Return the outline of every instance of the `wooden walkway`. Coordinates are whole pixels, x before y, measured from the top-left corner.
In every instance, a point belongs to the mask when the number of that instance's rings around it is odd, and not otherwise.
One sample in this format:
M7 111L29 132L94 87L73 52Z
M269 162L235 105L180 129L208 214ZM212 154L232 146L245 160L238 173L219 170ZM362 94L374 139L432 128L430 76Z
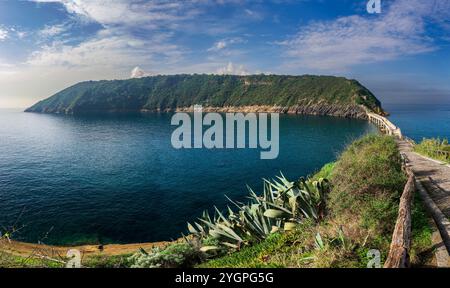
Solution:
M397 139L400 152L404 157L408 166L415 176L417 190L425 206L433 218L436 225L437 230L433 232L432 240L435 251L434 263L435 267L450 267L450 166L435 160L423 156L413 152L413 147L411 143L401 139Z
M418 180L422 183L432 199L446 217L450 219L450 168L447 164L442 164L437 161L424 157L412 151L412 146L407 142L403 140L398 140L400 152L405 155L409 162L410 166Z
M382 133L395 136L400 152L405 159L406 164L405 170L411 172L414 184L406 185L402 197L404 203L399 208L399 215L396 224L396 228L394 232L388 259L384 267L391 268L409 267L409 262L408 257L411 241L411 201L412 197L408 197L409 186L414 186L421 198L425 206L431 215L438 231L434 231L432 239L435 258L435 267L450 267L450 165L422 156L414 152L412 141L402 135L401 129L395 125L385 117L370 112L366 110L368 121L378 126Z
M402 134L400 128L384 117L367 111L367 119L372 123L378 126L381 131L386 134L395 136L401 153L407 158L413 173L416 178L424 187L434 202L439 208L446 218L450 220L450 165L444 164L438 161L425 157L413 152L413 146Z

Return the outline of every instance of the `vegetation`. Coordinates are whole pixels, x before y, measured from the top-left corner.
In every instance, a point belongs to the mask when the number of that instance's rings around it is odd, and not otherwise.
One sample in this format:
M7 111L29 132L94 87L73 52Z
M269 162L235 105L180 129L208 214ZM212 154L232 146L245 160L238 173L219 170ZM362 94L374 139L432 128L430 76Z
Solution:
M352 143L336 162L326 165L313 178L326 176L330 178L332 186L328 199L328 216L319 223L308 221L302 223L293 231L273 234L261 243L204 263L198 267L366 267L369 260L368 251L374 249L381 251L381 265L386 258L397 215L399 198L406 180L401 168L401 159L394 141L391 137L370 135ZM427 218L418 200L416 200L413 210L413 242L411 256L413 264L420 265L429 254L431 245L431 230L427 222Z
M450 163L450 146L448 140L446 139L441 140L440 138L434 139L424 139L419 143L414 146L414 151L425 156L438 160Z
M46 255L45 253L38 253L41 251L34 251L29 255L17 255L11 252L11 242L10 235L14 234L11 232L2 232L0 229L0 268L59 268L64 267L64 263L62 259L55 259Z
M289 182L283 175L276 180L270 181L265 180L263 193L259 196L250 188L250 201L248 204L238 203L230 200L238 210L234 212L229 206L227 216L225 216L215 207L216 213L212 219L206 210L203 216L200 220L192 225L188 223L188 229L193 235L205 241L210 237L219 241L219 245L233 249L240 249L243 245L247 245L265 239L268 235L281 230L287 231L292 230L306 219L312 219L316 220L322 217L324 208L324 197L328 189L327 180L323 179L312 182L301 179L297 182Z
M240 203L230 200L236 209L228 208L227 214L223 214L219 209L215 208L215 213L212 218L206 210L198 221L193 224L188 223L188 228L194 241L187 239L186 244L173 244L162 250L157 248L149 253L142 250L131 258L134 267L172 267L185 266L207 258L212 254L223 254L223 252L232 252L246 246L261 242L272 234L281 231L290 231L295 229L297 225L307 220L315 221L323 218L325 194L328 190L328 181L321 178L316 181L308 181L301 179L297 182L290 182L282 175L273 181L264 180L264 192L259 196L250 188L249 204Z
M133 263L132 268L166 268L187 267L191 267L196 264L202 262L206 255L200 250L198 245L194 245L190 242L185 243L178 243L169 245L165 249L155 248L150 252L148 252L142 249L137 253L130 257L129 262Z
M282 176L276 181L266 181L262 195L258 196L250 189L250 204L234 203L238 211L229 210L226 217L217 209L212 220L206 212L199 222L189 226L189 230L196 239L202 239L200 251L206 252L204 259L210 259L197 267L365 267L370 259L368 250L376 249L381 252L381 261L384 261L387 255L398 212L398 202L406 181L402 168L400 155L393 137L370 135L352 143L340 157L337 162L328 164L307 181L289 182ZM414 222L416 229L414 236L416 240L412 252L414 260L424 253L424 247L428 245L429 234L424 222ZM297 213L292 212L292 197L305 195L308 200L302 199L296 207ZM414 216L415 221L423 216L419 205L415 208ZM223 249L212 258L207 253L219 247ZM211 246L205 246L204 242L212 239L217 242ZM332 185L330 191L328 182L321 177L329 177ZM327 216L319 221L324 216L319 211L326 208ZM326 198L328 207L322 205ZM295 224L286 226L282 222Z
M0 254L0 268L64 268L64 263L59 262L49 259L42 258L36 257L32 255L28 256L20 256L11 254L1 251Z
M85 259L83 259L82 264L83 267L92 268L127 268L131 266L131 262L130 260L131 254L124 254L120 255L113 255L115 256L107 255L94 255L90 256Z
M276 233L271 235L264 241L253 246L244 248L240 251L206 262L197 266L200 268L262 268L305 267L321 267L325 268L340 267L362 267L360 263L347 257L352 251L354 247L344 235L342 230L335 231L329 235L321 234L326 232L321 226L310 221L306 221L298 226L295 230L284 233Z
M333 105L349 105L355 107L363 105L375 112L382 112L381 104L371 92L355 80L350 80L341 77L304 75L298 76L260 75L244 76L195 74L193 75L161 75L136 79L105 81L91 81L79 83L60 92L30 107L27 111L34 112L63 113L73 114L99 112L137 112L143 109L152 111L159 110L172 110L178 107L189 107L195 104L214 107L263 105L289 107L300 105L324 104Z

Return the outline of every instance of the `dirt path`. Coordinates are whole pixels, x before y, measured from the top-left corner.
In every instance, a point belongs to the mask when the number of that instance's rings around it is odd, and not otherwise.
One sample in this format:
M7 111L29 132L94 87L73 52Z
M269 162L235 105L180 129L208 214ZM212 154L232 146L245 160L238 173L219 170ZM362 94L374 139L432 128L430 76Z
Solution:
M148 250L154 247L161 247L166 245L171 242L138 243L130 244L110 244L101 246L97 245L67 246L53 246L41 244L36 244L12 241L2 239L0 242L0 251L14 255L24 257L29 257L40 256L55 259L63 259L67 254L70 249L75 249L80 251L83 257L89 257L99 255L106 256L110 256L127 254L131 254L138 251L141 248Z

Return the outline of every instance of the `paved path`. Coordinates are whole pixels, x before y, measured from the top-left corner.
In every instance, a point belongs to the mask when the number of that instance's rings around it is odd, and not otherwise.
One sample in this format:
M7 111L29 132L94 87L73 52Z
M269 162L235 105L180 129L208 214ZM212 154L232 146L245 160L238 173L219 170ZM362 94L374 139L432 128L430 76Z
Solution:
M436 267L450 267L450 177L450 166L420 155L412 151L412 145L406 141L402 140L397 140L400 151L406 158L409 166L415 175L416 179L416 185L422 200L430 213L432 214L439 231L434 231L432 239L435 257Z
M398 140L399 149L407 158L416 177L425 187L430 196L446 217L450 219L450 167L422 156L412 151L412 146L407 142L402 140Z

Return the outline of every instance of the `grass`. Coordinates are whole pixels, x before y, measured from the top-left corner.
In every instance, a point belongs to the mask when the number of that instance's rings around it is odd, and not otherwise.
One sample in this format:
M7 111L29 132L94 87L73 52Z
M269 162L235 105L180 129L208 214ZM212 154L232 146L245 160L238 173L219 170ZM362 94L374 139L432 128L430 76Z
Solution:
M269 236L265 241L249 247L246 247L240 251L206 262L197 266L199 268L279 268L296 266L300 266L299 259L307 266L310 253L303 247L315 245L310 236L315 235L315 228L312 222L301 223L299 229L286 233L275 233Z
M63 268L65 264L58 262L40 258L30 257L24 257L11 254L4 252L0 252L0 268Z
M255 245L246 248L237 253L232 253L226 256L216 259L210 261L199 265L196 267L203 268L217 268L222 267L243 268L284 267L278 264L274 265L270 264L270 257L269 253L274 251L284 246L285 242L283 241L284 235L280 233L275 233L271 235L264 241Z
M26 257L14 255L8 253L2 252L0 256L0 268L64 268L66 264L46 259L38 258L34 256ZM124 254L122 255L117 255L111 256L99 255L89 256L82 260L82 267L89 268L123 268L130 267L129 256L130 258L131 254Z
M131 264L129 260L129 257L133 254L121 254L123 255L118 255L110 256L100 255L90 256L82 262L83 267L92 268L126 268L131 266Z
M332 173L336 164L336 162L332 162L325 164L319 171L310 177L312 180L316 180L322 178L326 179L330 179Z
M393 138L386 136L369 135L352 143L340 157L336 163L327 164L312 178L325 177L331 179L332 189L328 197L328 215L321 224L307 223L303 224L295 231L283 234L275 234L264 241L254 246L245 248L238 252L204 263L198 267L355 267L365 267L370 259L367 254L368 250L376 249L380 251L382 263L386 259L397 216L399 199L404 186L407 181L401 167L401 158L396 144ZM418 263L421 255L429 246L429 228L423 220L423 210L420 203L414 206L414 226L416 230L414 235L413 258ZM322 245L317 245L316 235L320 235Z
M436 138L428 139L424 138L420 143L414 146L414 151L425 156L438 160L448 163L450 163L450 146L448 140L446 139L441 140L440 138ZM446 154L442 152L448 152Z
M11 254L6 252L0 251L0 268L64 268L66 264L59 261L65 261L68 259L61 259L58 261L54 261L50 259L41 258L34 255L26 256L20 256ZM82 267L89 268L123 268L130 267L131 263L129 261L129 257L133 254L123 254L121 255L91 255L82 259Z

